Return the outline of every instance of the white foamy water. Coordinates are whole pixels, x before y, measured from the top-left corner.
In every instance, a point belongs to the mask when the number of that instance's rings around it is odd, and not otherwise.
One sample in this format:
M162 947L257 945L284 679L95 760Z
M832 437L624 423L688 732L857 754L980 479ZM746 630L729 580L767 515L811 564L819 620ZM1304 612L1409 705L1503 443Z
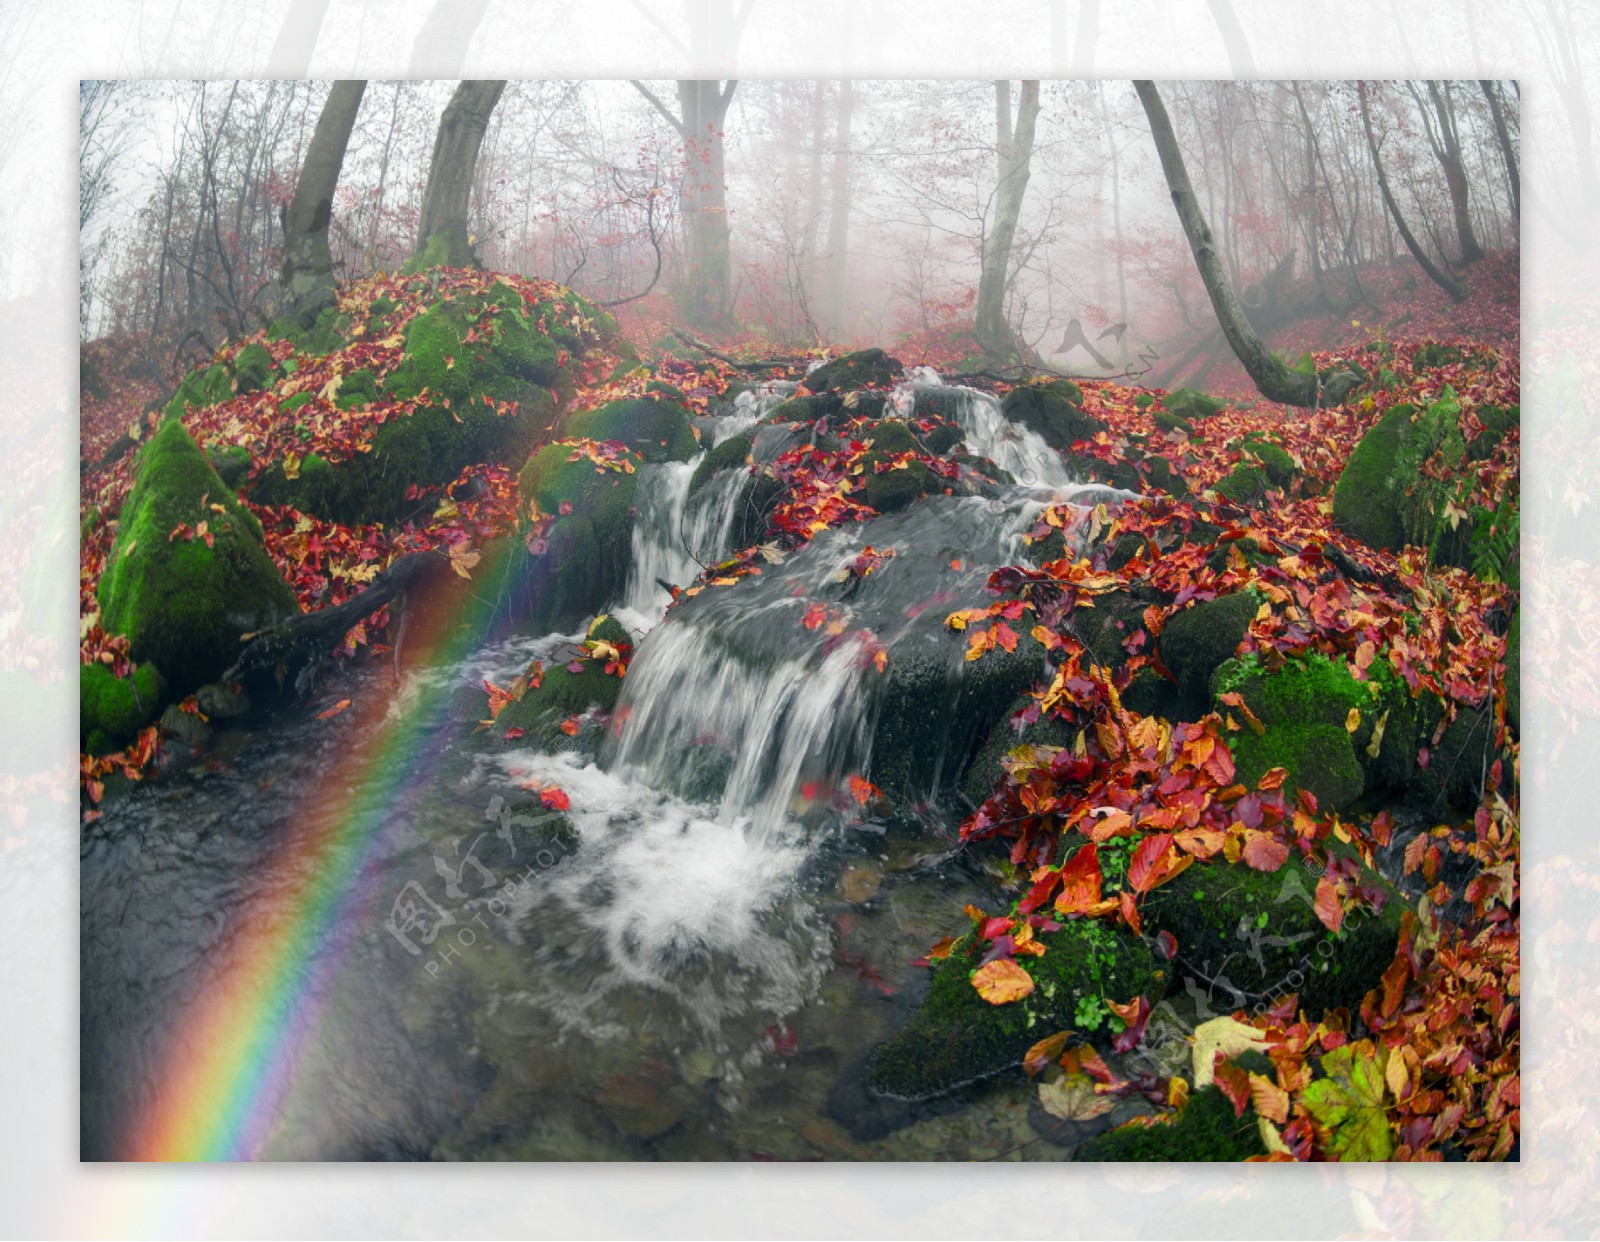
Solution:
M701 457L688 462L648 466L640 474L636 520L632 534L632 562L623 607L658 622L672 598L662 582L682 587L693 581L704 567L717 563L731 550L728 545L747 471L727 469L712 477L691 500L688 490Z

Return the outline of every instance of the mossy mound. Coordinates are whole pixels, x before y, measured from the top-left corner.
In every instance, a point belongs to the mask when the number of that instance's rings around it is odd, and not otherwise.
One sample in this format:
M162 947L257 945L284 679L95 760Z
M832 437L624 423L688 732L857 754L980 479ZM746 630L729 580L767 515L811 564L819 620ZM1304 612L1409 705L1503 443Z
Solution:
M381 395L376 378L370 370L362 368L343 377L336 394L335 403L339 409L344 410L364 407L379 400Z
M874 450L861 459L866 470L863 500L879 513L890 513L906 508L922 497L943 493L947 483L920 461L910 460L880 471L880 466L886 466L891 455Z
M268 350L261 343L250 343L240 350L233 360L233 372L237 393L245 394L269 388L276 374L276 367Z
M1135 1123L1110 1130L1089 1140L1074 1151L1072 1159L1077 1162L1241 1162L1266 1153L1255 1109L1247 1105L1241 1116L1214 1083L1194 1093L1174 1119L1151 1124Z
M581 660L582 671L573 673L565 663L546 667L539 688L531 688L518 700L504 707L495 721L495 730L521 729L524 734L518 743L535 745L548 749L559 749L568 736L561 728L563 723L594 710L609 712L615 707L622 685L622 678L605 672L603 660Z
M1167 619L1159 639L1159 651L1162 662L1171 673L1188 706L1202 709L1207 699L1210 679L1217 668L1234 655L1262 601L1252 591L1243 591L1195 604Z
M1195 864L1148 895L1142 908L1146 934L1167 931L1176 938L1178 968L1211 982L1213 1005L1221 1010L1297 992L1307 1014L1314 1017L1332 1008L1356 1009L1393 960L1407 903L1385 879L1362 866L1358 884L1382 894L1382 910L1376 913L1365 907L1349 910L1338 933L1329 932L1314 912L1318 875L1292 854L1276 872L1261 872L1246 865L1217 861Z
M719 472L730 469L741 469L749 462L753 450L754 440L752 433L746 432L731 436L707 451L692 475L690 485L690 497L694 496Z
M530 459L519 476L519 489L524 502L535 501L543 514L555 519L541 540L532 536L523 551L516 552L512 577L518 584L516 609L532 624L549 628L567 625L595 612L625 585L631 554L634 503L642 457L623 451L612 468L597 470L595 461L573 443L560 442L546 446Z
M233 377L225 363L213 363L190 372L181 380L177 389L165 408L163 417L167 420L180 419L190 408L206 408L230 399L234 394Z
M1176 431L1186 435L1192 433L1193 425L1189 420L1180 415L1164 409L1157 409L1152 412L1152 418L1155 424L1159 429L1169 432Z
M1436 402L1424 409L1408 404L1395 406L1361 438L1345 466L1333 492L1333 517L1336 525L1372 548L1395 551L1410 543L1427 548L1433 545L1448 484L1442 480L1456 478L1465 459L1465 446L1459 424L1459 406L1448 386ZM1425 476L1422 469L1437 457L1436 467Z
M1167 980L1146 942L1102 921L1073 920L1057 931L1038 936L1047 949L1043 956L1015 959L1034 981L1034 989L1022 999L998 1007L983 1000L970 981L982 955L971 932L954 946L948 956L935 967L929 994L909 1024L873 1051L866 1074L871 1088L881 1095L913 1100L927 1098L1013 1067L1036 1041L1076 1025L1075 1014L1083 999L1124 1003L1140 995L1155 1000L1165 991Z
M1366 681L1353 678L1346 664L1312 652L1268 672L1254 654L1222 664L1210 682L1215 696L1237 692L1265 729L1260 735L1248 726L1229 736L1239 780L1251 786L1270 768L1282 766L1290 773L1286 786L1290 798L1299 787L1312 790L1323 810L1340 810L1368 789L1405 789L1415 770L1419 707L1385 659L1370 665ZM1382 726L1375 753L1371 741ZM1233 709L1218 701L1218 710L1227 713Z
M1002 401L1002 412L1008 419L1031 429L1057 451L1068 451L1076 441L1092 439L1097 433L1107 429L1107 424L1083 412L1081 408L1082 396L1078 386L1070 380L1056 380L1048 383L1023 385L1012 390Z
M117 538L97 592L105 630L128 637L135 660L155 662L179 697L216 678L238 655L241 635L266 628L299 613L297 600L265 551L259 523L237 500L178 421L166 422L142 452L136 482L122 510ZM185 525L197 534L172 536Z
M207 449L207 458L218 475L229 488L236 491L247 480L251 464L250 452L243 445L213 445Z
M868 388L891 388L899 381L904 369L902 363L878 347L847 354L823 364L805 377L802 383L812 393L844 392Z
M636 399L616 401L572 415L566 422L564 433L569 438L620 442L651 463L690 460L700 448L689 421L688 411L679 403L665 396L648 396Z
M345 343L345 335L353 327L350 316L343 314L334 306L322 306L310 324L292 317L282 317L272 322L267 331L268 340L288 340L301 352L318 355L325 355L341 348Z
M102 754L117 749L132 739L140 729L158 716L166 701L166 682L155 665L148 663L137 666L129 678L119 678L104 664L80 665L80 744L87 753Z
M1191 423L1211 417L1225 408L1223 402L1193 388L1185 387L1165 394L1162 399L1162 406L1168 411Z

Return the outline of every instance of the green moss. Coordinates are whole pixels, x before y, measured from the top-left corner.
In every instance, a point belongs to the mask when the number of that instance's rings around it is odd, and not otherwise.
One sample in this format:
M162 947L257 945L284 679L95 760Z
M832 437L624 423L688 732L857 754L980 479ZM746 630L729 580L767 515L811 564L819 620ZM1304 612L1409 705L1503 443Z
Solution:
M920 447L917 439L908 425L894 419L886 419L874 424L853 430L851 434L864 442L869 442L875 452L892 456L915 451Z
M97 754L116 749L130 741L140 729L158 716L166 701L166 682L155 665L148 663L137 666L129 679L118 678L105 664L80 665L80 740L95 739Z
M1212 490L1219 496L1236 504L1251 505L1261 500L1273 486L1266 472L1261 466L1250 463L1239 463L1224 478L1215 484Z
M220 478L231 489L237 491L247 478L251 464L249 451L243 445L221 445L214 446L207 450L207 457Z
M1223 402L1192 388L1184 387L1164 395L1162 403L1166 410L1192 422L1211 417L1224 408Z
M1163 409L1157 409L1152 413L1152 418L1156 426L1164 431L1177 431L1187 435L1193 432L1193 424L1182 416Z
M1149 393L1140 393L1134 399L1134 404L1136 408L1145 409L1152 405L1155 401L1154 395Z
M570 331L558 333L537 330L538 308L526 308L521 293L499 281L483 291L442 298L412 320L406 331L405 360L387 379L386 388L393 397L410 398L426 390L435 398L447 397L455 404L466 404L486 394L501 400L514 399L517 389L524 385L551 386L561 370L558 354L568 343L577 344Z
M165 408L164 417L169 420L180 419L190 408L206 408L227 400L233 395L233 378L225 364L218 363L195 369L186 375Z
M234 359L233 368L237 391L241 393L255 392L269 387L274 378L275 368L271 355L264 346L258 343L252 343L241 349Z
M1002 401L1002 412L1008 419L1032 430L1058 451L1068 451L1076 441L1090 439L1108 427L1104 422L1084 413L1081 408L1082 396L1078 386L1069 380L1057 380L1047 383L1023 385L1012 390Z
M595 409L577 413L567 420L565 433L568 438L620 442L636 452L647 462L688 461L698 452L698 442L690 425L687 410L667 394L661 396L611 402Z
M1137 672L1121 695L1124 708L1137 715L1173 720L1179 719L1184 709L1184 699L1177 687L1150 667L1146 666Z
M924 1099L1015 1066L1033 1042L1073 1026L1080 1000L1125 1002L1142 995L1155 1000L1165 991L1166 981L1146 942L1104 922L1075 919L1058 931L1041 934L1045 955L1015 959L1036 983L1030 995L999 1007L983 1000L969 980L982 955L969 932L935 968L927 999L908 1025L872 1052L867 1071L869 1085L880 1094L907 1099Z
M732 436L709 450L696 468L690 482L690 497L696 495L714 475L724 470L742 468L748 461L753 449L753 435L747 432Z
M902 363L877 347L844 355L819 367L804 378L802 382L812 393L839 392L862 389L867 387L890 388L897 383L904 369Z
M1300 787L1310 788L1325 810L1340 809L1367 789L1404 789L1414 772L1419 708L1387 661L1381 658L1369 666L1367 680L1356 681L1345 663L1311 652L1267 673L1254 655L1220 665L1211 683L1214 695L1237 693L1266 729L1262 736L1247 728L1229 736L1240 780L1251 785L1268 769L1281 765L1290 772L1289 793ZM1384 729L1376 756L1368 753L1379 722ZM1360 716L1354 732L1346 729L1352 709ZM1218 711L1233 710L1218 701Z
M290 414L315 400L315 394L308 391L303 391L291 395L282 399L279 404L279 412L285 415Z
M1243 591L1195 604L1167 619L1159 640L1160 659L1176 680L1179 690L1190 707L1202 707L1207 697L1209 680L1216 669L1233 656L1261 602L1253 591Z
M880 473L876 468L888 460L888 456L875 450L861 459L867 470L863 498L867 504L880 513L894 512L906 508L921 497L942 493L946 482L919 461L913 460Z
M335 400L336 406L343 411L368 405L380 399L380 394L375 377L370 370L363 368L345 375L342 379Z
M1194 1093L1174 1120L1153 1124L1137 1123L1113 1129L1089 1140L1073 1153L1074 1162L1239 1162L1266 1153L1255 1110L1248 1105L1240 1116L1218 1087L1212 1084Z
M240 635L276 624L299 612L297 602L265 551L258 522L236 499L178 421L167 422L142 451L136 482L122 511L118 535L98 590L103 624L108 632L128 636L135 659L155 662L169 679L174 693L180 697L221 673L238 653ZM203 520L214 539L213 547L200 538L168 538L182 523L196 529Z
M620 694L623 679L604 672L604 661L584 660L582 672L572 673L564 663L545 668L540 687L526 691L521 699L503 708L494 725L497 732L520 727L524 732L521 744L534 744L549 749L559 747L566 736L559 727L565 720L583 715L594 708L607 713L614 708Z
M1336 525L1375 549L1397 550L1409 543L1428 548L1433 542L1449 483L1459 472L1467 454L1459 425L1459 407L1449 387L1425 410L1405 403L1393 408L1362 438L1348 460L1333 493L1333 515ZM1423 475L1424 464L1436 460L1432 479Z
M1066 748L1073 744L1074 731L1058 720L1041 718L1026 726L1019 732L1011 727L1011 719L1035 701L1026 696L1014 700L1004 714L993 723L987 738L969 763L962 779L961 790L970 805L975 807L988 798L1004 776L1004 759L1019 748L1045 746Z
M1246 865L1217 861L1195 864L1148 895L1142 908L1146 934L1168 931L1176 938L1179 968L1224 985L1213 989L1213 1006L1231 1011L1238 1000L1227 987L1243 992L1250 1004L1296 992L1311 1017L1338 1006L1354 1010L1393 961L1406 902L1382 876L1362 866L1358 883L1383 893L1382 911L1349 910L1338 933L1330 933L1314 912L1318 875L1293 855L1275 872L1261 872Z

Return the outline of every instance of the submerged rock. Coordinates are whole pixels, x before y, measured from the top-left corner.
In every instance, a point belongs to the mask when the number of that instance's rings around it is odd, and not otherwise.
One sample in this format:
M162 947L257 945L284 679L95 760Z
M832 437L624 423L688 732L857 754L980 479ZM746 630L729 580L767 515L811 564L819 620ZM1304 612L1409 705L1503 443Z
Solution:
M143 449L135 485L122 509L118 534L98 589L103 625L107 632L127 636L135 659L155 662L178 697L217 677L238 655L242 635L273 626L299 613L297 600L266 552L259 522L228 489L178 421L168 421Z

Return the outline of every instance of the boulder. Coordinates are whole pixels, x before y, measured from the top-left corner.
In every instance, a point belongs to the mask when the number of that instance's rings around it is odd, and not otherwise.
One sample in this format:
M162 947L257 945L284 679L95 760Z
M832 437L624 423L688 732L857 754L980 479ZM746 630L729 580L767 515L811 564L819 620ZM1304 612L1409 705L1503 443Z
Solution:
M1167 980L1146 942L1105 921L1079 919L1038 937L1047 949L1043 956L1015 959L1036 985L1026 997L1001 1006L988 1003L971 984L971 976L983 956L972 932L961 939L935 968L928 995L910 1023L873 1051L866 1070L870 1087L881 1095L914 1100L930 1097L1017 1066L1030 1046L1053 1033L1076 1027L1079 1003L1087 998L1101 1004L1108 998L1122 1004L1142 995L1154 1001L1165 991Z
M844 355L825 363L808 374L802 382L810 392L820 394L852 391L870 387L883 389L892 388L900 379L904 370L903 364L878 347Z
M1168 932L1176 939L1178 969L1208 982L1210 1002L1220 1012L1297 992L1307 1015L1315 1017L1332 1008L1356 1010L1366 993L1378 984L1394 958L1407 902L1380 874L1362 866L1357 884L1375 895L1381 909L1362 906L1347 910L1339 933L1329 932L1315 913L1315 893L1320 873L1292 853L1277 871L1265 872L1219 860L1194 864L1147 895L1142 910L1146 934ZM1329 848L1349 856L1348 848L1332 842Z
M1395 551L1407 545L1432 546L1450 479L1458 477L1465 458L1465 446L1459 424L1459 407L1449 387L1426 409L1405 403L1392 408L1362 437L1343 469L1333 492L1333 518L1337 526L1372 548ZM1435 467L1424 475L1424 467L1432 461Z
M1184 387L1164 395L1161 403L1166 410L1191 423L1211 417L1224 408L1224 403L1193 388Z
M1158 642L1161 661L1174 677L1187 706L1197 711L1203 711L1208 699L1209 680L1216 669L1234 655L1262 601L1252 591L1243 591L1194 604L1166 620Z
M1107 424L1083 412L1081 391L1071 380L1055 380L1048 383L1023 385L1012 390L1002 401L1002 411L1007 418L1031 429L1057 451L1070 451L1075 441L1092 439L1097 433L1107 429Z
M169 421L142 451L136 482L121 512L118 534L97 592L105 630L128 637L135 660L154 662L164 673L175 696L181 697L221 674L239 653L241 635L271 627L299 613L298 602L265 550L260 524L225 485L178 421Z
M80 666L80 744L86 753L103 754L125 745L146 725L157 717L166 700L166 682L155 665L148 663L137 666L128 678L119 678L107 665L95 663Z
M569 416L563 432L568 438L620 442L651 463L690 460L700 449L691 426L688 409L668 396L652 394L640 398L616 401Z
M1240 1116L1215 1083L1193 1093L1177 1116L1147 1124L1141 1121L1104 1132L1079 1146L1071 1158L1076 1162L1240 1162L1266 1153L1255 1109L1248 1105ZM1265 1057L1267 1075L1271 1077L1271 1062Z

